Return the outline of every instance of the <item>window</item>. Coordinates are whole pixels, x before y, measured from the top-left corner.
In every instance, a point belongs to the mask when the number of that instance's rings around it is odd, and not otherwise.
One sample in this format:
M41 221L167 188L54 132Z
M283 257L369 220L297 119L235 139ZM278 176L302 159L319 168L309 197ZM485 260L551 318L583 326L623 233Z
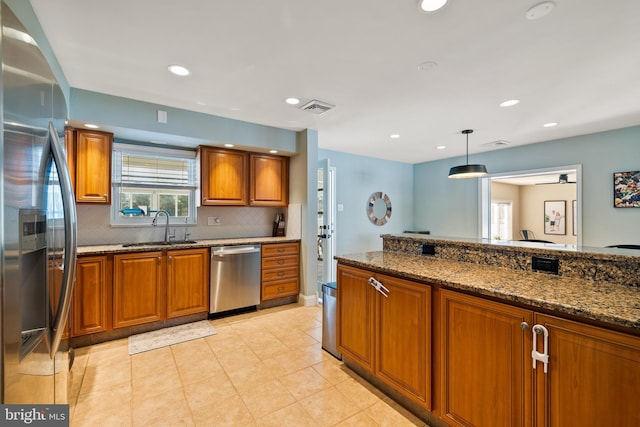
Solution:
M499 240L512 240L512 205L510 201L508 202L491 202L491 238Z
M196 167L195 152L191 150L170 149L129 144L117 143L114 148L113 159L113 202L111 206L111 222L115 225L129 225L151 224L149 217L153 217L161 209L169 213L171 223L185 223L194 224L196 220Z

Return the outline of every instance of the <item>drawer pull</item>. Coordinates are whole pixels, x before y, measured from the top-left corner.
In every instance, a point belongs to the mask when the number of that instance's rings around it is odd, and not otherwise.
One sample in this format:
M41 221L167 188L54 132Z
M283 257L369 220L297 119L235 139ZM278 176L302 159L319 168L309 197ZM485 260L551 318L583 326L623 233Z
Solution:
M281 259L276 262L279 264L284 264L285 260Z
M276 274L279 276L283 276L285 273L286 272L280 271Z
M285 248L278 248L277 251L280 252L284 252L285 250Z
M278 292L284 292L285 288L283 287L278 287Z

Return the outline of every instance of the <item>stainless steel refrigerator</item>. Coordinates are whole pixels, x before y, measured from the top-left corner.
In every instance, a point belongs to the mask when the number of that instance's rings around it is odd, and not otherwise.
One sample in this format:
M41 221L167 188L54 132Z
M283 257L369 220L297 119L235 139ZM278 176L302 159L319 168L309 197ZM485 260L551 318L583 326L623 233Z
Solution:
M2 223L0 257L1 269L0 286L2 383L1 402L7 404L36 404L67 403L67 383L69 367L68 346L62 339L73 290L76 255L76 221L75 204L63 146L60 139L64 137L64 121L67 111L63 94L46 60L36 43L5 2L0 2L2 32L0 51L2 59L1 81L2 107L0 212Z

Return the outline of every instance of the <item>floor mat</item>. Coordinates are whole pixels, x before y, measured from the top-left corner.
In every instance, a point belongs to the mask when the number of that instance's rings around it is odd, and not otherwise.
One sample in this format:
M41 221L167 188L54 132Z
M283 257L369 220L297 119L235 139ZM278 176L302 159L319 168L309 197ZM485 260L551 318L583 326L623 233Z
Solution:
M168 346L216 334L214 327L206 320L196 322L162 329L135 335L129 336L129 355L135 354Z

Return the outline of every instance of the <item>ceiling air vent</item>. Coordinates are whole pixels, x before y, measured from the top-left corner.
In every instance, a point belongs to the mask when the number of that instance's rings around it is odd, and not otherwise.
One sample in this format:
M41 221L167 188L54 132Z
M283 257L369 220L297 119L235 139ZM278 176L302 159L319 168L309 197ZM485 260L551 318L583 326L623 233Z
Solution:
M493 141L486 143L482 144L482 146L486 147L490 147L501 148L507 146L511 144L509 141L503 140L495 140L497 141Z
M319 100L313 100L299 107L302 110L311 112L315 114L322 114L327 111L332 109L336 106Z

